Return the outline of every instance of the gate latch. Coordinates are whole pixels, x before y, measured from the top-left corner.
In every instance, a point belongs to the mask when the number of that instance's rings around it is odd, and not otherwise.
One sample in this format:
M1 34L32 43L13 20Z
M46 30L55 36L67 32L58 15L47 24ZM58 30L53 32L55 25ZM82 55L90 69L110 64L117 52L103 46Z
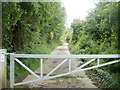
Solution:
M0 55L9 55L11 53L0 53Z

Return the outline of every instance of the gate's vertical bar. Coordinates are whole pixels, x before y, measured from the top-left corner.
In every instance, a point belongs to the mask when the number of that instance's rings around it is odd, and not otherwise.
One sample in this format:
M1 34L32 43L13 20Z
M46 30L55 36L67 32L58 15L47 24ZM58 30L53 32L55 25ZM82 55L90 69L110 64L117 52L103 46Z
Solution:
M10 54L10 88L13 88L14 86L14 54L12 54L14 53Z
M41 73L41 79L43 76L43 59L41 57L40 63L41 67L40 65L41 69L40 71Z
M71 59L69 59L69 74L71 71Z
M7 60L5 55L6 51L6 49L0 49L0 89L5 88L6 88L7 84L7 80L6 75L7 66L6 63L7 65Z
M97 65L101 64L100 63L100 59L98 57L97 61Z

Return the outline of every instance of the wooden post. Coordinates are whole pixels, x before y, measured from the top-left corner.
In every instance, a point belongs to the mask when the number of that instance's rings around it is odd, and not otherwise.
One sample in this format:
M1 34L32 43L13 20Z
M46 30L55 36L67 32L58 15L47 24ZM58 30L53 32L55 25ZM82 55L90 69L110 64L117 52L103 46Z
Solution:
M6 88L7 84L7 80L6 76L7 64L6 66L7 61L5 53L6 53L6 49L0 49L0 89L5 88Z

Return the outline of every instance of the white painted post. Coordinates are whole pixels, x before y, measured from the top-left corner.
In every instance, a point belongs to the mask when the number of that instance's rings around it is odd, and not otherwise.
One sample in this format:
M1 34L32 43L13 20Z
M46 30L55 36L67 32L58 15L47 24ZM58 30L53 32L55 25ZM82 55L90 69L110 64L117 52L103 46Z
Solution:
M15 54L11 53L10 56L10 88L14 88L14 56L13 55Z
M41 79L43 76L43 61L42 57L40 61L41 67L40 65L41 69L40 71L41 73Z
M6 55L5 56L6 52L6 49L0 49L0 90L3 88L6 88L7 86L7 74L6 76L7 64L6 66L7 62Z

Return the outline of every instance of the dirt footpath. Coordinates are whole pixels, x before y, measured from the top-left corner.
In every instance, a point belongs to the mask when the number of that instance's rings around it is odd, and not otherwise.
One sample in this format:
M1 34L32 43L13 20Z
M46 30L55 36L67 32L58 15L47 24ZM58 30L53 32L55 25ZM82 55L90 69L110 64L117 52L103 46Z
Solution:
M33 88L98 88L94 85L92 84L95 83L91 81L85 73L84 71L76 74L72 74L72 76L76 76L76 78L65 78L59 77L61 78L56 78L48 80L46 80L38 82L31 83L24 85L24 87ZM43 66L43 70L44 74L47 74L48 73L60 63L65 59L48 59L44 61ZM67 44L66 43L62 46L58 46L51 54L56 55L70 54ZM53 75L56 74L64 73L68 72L68 61L66 62L53 73ZM83 62L78 59L72 59L72 70L73 70L79 66L79 65L83 63ZM22 81L26 81L36 79L33 75L29 75ZM39 67L36 71L35 69L35 73L37 74L40 74L40 69Z

